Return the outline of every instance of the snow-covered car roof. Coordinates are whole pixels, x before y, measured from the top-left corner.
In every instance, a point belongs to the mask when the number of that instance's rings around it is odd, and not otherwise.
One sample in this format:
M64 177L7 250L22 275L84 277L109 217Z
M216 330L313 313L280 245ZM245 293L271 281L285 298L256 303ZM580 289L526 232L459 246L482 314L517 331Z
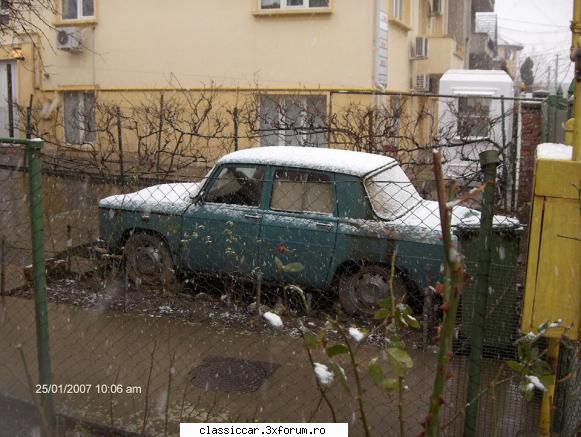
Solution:
M219 160L217 164L259 164L312 169L352 175L361 177L385 166L397 162L392 158L374 154L344 150L309 147L281 146L272 146L270 147L260 147L241 150L227 155Z

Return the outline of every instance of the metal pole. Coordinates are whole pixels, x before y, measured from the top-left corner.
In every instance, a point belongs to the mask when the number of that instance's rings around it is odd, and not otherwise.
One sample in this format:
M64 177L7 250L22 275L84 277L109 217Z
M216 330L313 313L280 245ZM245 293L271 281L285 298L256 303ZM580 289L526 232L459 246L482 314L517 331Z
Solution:
M508 165L507 159L508 155L506 152L506 134L505 111L505 103L504 96L502 94L500 104L501 102L501 112L502 116L501 120L502 138L502 171L503 177L502 196L502 200L503 210L506 212L508 209L508 169L507 165Z
M233 120L234 134L233 132L234 138L234 151L238 151L239 149L239 118L238 109L236 106L233 111Z
M511 162L512 167L511 188L511 213L514 214L516 210L517 204L517 162L519 158L518 153L519 130L520 116L521 106L519 101L516 105L517 110L515 115L513 118L513 134L512 149L511 153L512 157Z
M160 178L160 158L162 146L161 144L162 140L163 125L164 115L164 97L163 92L160 96L160 106L159 123L158 142L157 146L156 169L156 178L159 184Z
M494 201L496 168L499 161L499 156L496 150L483 151L479 156L481 165L483 170L485 187L482 204L479 241L478 269L476 276L476 293L474 301L471 340L471 351L469 360L466 416L464 426L464 437L471 437L476 436L476 429L479 403L478 398L481 377L480 370L482 352L483 346L484 326L487 303L489 279L490 254L492 235L493 207Z
M8 114L8 123L9 135L12 139L14 136L14 113L13 96L13 92L12 67L10 63L7 63L6 67L7 83L7 92Z
M374 132L374 113L373 108L368 114L368 148L367 152L370 153L375 153Z
M539 432L539 436L551 436L551 427L552 409L555 392L555 384L553 383L547 386L542 398L540 415ZM553 375L556 379L558 362L560 341L559 339L552 338L548 338L547 359Z
M555 63L555 78L554 82L555 90L555 94L558 94L558 84L559 66L559 56L560 55L556 54Z
M573 18L571 26L572 32L571 61L575 62L575 83L574 116L576 122L574 127L573 158L574 161L581 161L581 0L575 0L574 3Z
M26 114L26 138L29 139L32 137L32 109L33 95L31 94L29 99L29 103L27 107Z
M125 184L124 170L124 166L123 145L122 135L121 114L119 105L116 109L117 127L118 138L119 158L119 163L120 177L121 185L124 186Z
M39 380L39 384L51 384L51 370L49 348L48 313L45 269L44 248L43 217L41 169L42 164L41 157L41 150L44 142L38 138L28 141L26 149L29 164L30 218L32 245L33 282L35 297L35 308ZM51 393L42 393L41 402L47 422L52 425L54 421L52 398Z

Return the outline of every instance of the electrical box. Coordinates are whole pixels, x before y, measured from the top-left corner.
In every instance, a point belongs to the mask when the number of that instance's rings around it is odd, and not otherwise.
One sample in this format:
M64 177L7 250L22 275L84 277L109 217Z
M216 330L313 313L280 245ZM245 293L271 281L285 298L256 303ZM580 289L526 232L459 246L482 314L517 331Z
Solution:
M581 162L563 158L551 153L544 154L547 158L539 157L539 149L543 146L566 148L559 145L541 145L537 150L537 159L535 165L534 191L529 234L529 247L523 313L521 328L523 332L536 332L539 325L547 321L551 322L562 319L566 336L573 340L581 339ZM564 328L547 330L546 337L558 337L563 334Z

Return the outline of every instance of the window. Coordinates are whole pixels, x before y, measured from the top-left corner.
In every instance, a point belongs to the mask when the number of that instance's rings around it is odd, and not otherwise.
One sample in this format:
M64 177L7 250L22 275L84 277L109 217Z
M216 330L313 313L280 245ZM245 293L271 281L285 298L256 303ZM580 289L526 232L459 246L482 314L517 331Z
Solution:
M91 144L95 142L96 135L95 116L95 96L93 92L64 92L64 105L65 141L70 144Z
M392 16L397 19L401 21L403 21L404 14L403 13L404 6L403 4L404 0L392 0Z
M81 19L94 17L94 0L62 0L62 20L75 19Z
M365 181L367 192L373 209L378 216L386 220L392 220L399 217L419 204L422 200L417 191L405 173L400 167L396 165L380 172Z
M0 0L0 25L8 25L10 21L10 11L12 7L11 0Z
M334 206L332 185L329 177L323 174L290 170L277 170L274 176L270 208L276 210L299 212L305 211L326 214L333 214L335 210Z
M329 0L259 0L260 4L260 9L283 9L306 8L329 8Z
M458 121L457 132L460 137L488 137L490 126L490 99L479 97L460 97L458 103L458 114L457 119Z
M263 182L264 168L260 166L256 167L228 166L222 169L214 181L212 186L205 196L205 201L215 203L231 204L258 207L260 203Z
M294 96L266 95L260 97L260 110L259 114L260 120L260 146L305 146L318 147L327 145L325 121L326 115L326 98L322 96Z

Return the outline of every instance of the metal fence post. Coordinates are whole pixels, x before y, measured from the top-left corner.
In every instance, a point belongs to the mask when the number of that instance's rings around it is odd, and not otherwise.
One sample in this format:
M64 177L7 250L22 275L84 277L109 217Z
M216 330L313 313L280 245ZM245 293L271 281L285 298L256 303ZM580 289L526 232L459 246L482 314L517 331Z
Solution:
M126 185L125 184L124 165L123 143L122 132L121 113L120 108L118 105L116 109L117 127L118 144L119 154L119 161L120 181L122 186Z
M464 428L464 437L470 437L475 436L479 405L478 398L481 377L480 370L483 343L485 316L487 305L489 278L490 254L492 235L493 209L494 202L496 170L499 160L498 152L494 150L483 151L479 156L484 175L485 190L484 190L481 214L478 263L476 279L476 291L474 303L471 338L471 347L468 372L469 376L467 391L467 404Z
M233 118L233 127L234 151L238 151L239 149L239 116L238 109L239 108L235 107L232 114Z
M15 135L14 128L14 112L13 89L13 78L11 64L7 62L6 69L7 92L8 112L8 125L9 135L12 139Z
M37 347L39 374L39 384L51 384L51 370L49 348L48 315L44 247L43 216L43 201L41 179L41 150L44 142L39 139L34 139L27 142L26 149L29 168L30 210L32 249L33 277L35 308ZM52 397L50 393L43 394L41 396L41 401L45 416L49 424L54 424Z

